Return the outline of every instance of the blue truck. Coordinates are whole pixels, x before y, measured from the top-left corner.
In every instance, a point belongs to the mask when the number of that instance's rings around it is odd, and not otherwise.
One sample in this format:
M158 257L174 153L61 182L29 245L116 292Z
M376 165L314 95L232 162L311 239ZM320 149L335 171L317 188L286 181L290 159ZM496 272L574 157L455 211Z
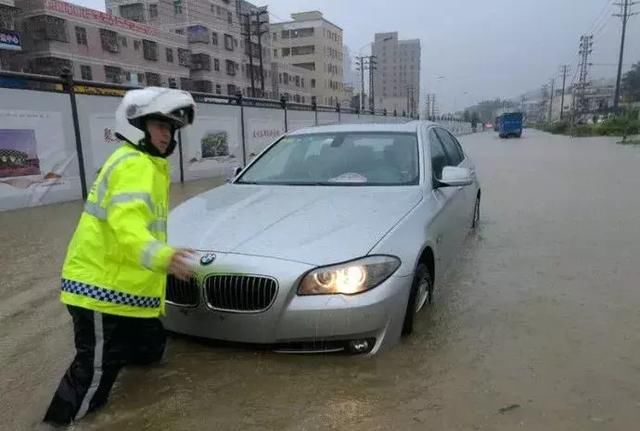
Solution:
M499 116L497 120L496 129L498 132L500 138L504 138L515 137L520 138L522 134L523 126L523 114L519 112L512 112L508 113L504 113Z

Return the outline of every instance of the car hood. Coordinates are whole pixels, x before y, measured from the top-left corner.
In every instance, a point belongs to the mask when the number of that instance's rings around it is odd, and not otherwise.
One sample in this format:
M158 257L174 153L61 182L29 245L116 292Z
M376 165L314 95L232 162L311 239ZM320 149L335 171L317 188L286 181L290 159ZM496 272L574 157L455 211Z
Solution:
M190 199L172 211L169 217L168 233L170 244L204 250L271 257L317 265L331 264L366 255L381 238L423 199L421 190L416 187L358 187L225 185Z

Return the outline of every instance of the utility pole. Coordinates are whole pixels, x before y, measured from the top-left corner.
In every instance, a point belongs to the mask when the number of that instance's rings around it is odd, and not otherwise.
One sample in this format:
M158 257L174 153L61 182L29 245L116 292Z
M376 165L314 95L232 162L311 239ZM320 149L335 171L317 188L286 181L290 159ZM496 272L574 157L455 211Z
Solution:
M563 65L561 67L563 79L562 88L561 106L560 113L560 120L562 120L564 115L564 103L565 99L566 81L567 76L569 72L570 66L568 65Z
M260 69L261 96L261 97L265 97L264 71L263 60L263 56L262 37L265 33L269 33L269 30L262 30L262 25L266 23L268 24L268 16L266 21L262 21L261 17L269 12L268 11L266 6L255 13L257 24L256 34L258 38L259 57ZM251 46L251 50L254 48Z
M431 94L427 93L426 96L426 106L425 112L427 119L426 117L427 121L431 116Z
M614 110L617 111L619 107L619 103L621 86L622 70L627 24L631 17L638 14L637 12L631 12L630 8L638 3L637 1L624 0L620 3L614 3L621 7L621 14L614 14L614 16L622 18L622 29L620 49L615 91L614 102Z
M251 97L255 97L255 85L254 74L252 42L251 35L252 37L252 25L251 21L252 15L251 13L244 13L240 15L245 18L246 23L246 27L245 32L241 34L245 37L245 43L248 48L247 52L249 56L250 68L251 90Z
M365 58L367 57L361 56L357 56L356 59L358 61L357 66L357 70L359 70L361 75L361 81L360 104L360 111L364 111L365 109L364 90L364 78L365 62Z
M549 119L549 123L553 123L553 102L555 87L555 80L553 77L551 81L550 103L549 104L549 113L548 117Z
M432 107L431 116L434 117L436 116L436 95L435 93L430 96L432 96L431 99Z
M586 90L589 84L587 78L588 78L589 66L592 66L589 62L589 57L593 51L593 35L583 35L580 39L580 48L579 52L581 59L578 84L576 86L578 91L577 98L578 100L576 110L580 113L588 109L586 98Z

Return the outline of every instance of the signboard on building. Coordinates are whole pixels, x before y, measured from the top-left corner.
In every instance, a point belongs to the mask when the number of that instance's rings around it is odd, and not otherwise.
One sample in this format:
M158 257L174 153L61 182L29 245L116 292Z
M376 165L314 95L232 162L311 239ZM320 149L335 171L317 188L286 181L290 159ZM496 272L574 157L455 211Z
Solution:
M0 49L20 51L21 49L22 51L20 34L16 31L4 30L0 30Z
M115 26L125 29L150 35L158 34L159 30L155 28L133 21L120 17L111 15L95 10L86 8L62 1L54 0L45 0L45 9L49 11L58 12L71 16L98 22L107 25Z

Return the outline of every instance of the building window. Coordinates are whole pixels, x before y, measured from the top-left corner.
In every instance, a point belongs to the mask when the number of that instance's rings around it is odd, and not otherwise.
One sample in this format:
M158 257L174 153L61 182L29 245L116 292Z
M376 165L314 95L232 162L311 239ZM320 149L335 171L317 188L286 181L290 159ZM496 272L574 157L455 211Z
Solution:
M124 72L125 77L125 81L128 82L132 81L131 80L131 73L127 71Z
M194 71L204 70L209 71L211 70L211 58L209 55L200 53L202 54L193 54L191 57L191 70Z
M305 83L304 78L301 78L301 87L303 88L305 87Z
M278 57L278 51L277 49L273 49L273 55L274 57Z
M66 20L51 16L41 16L34 17L24 23L25 33L32 33L35 40L55 40L69 43L69 38L67 32L67 27Z
M222 94L222 88L220 84L216 84L216 94Z
M156 42L148 40L143 40L143 55L146 60L155 61L159 60L158 59L158 45Z
M281 37L284 39L288 39L290 37L290 33L289 30L282 30L281 33Z
M161 86L162 82L159 74L150 72L146 72L145 74L145 78L148 86Z
M236 86L232 84L228 84L227 87L227 94L231 96L235 96L237 93Z
M168 63L173 63L174 61L173 49L169 48L166 48L166 59Z
M184 35L184 29L177 29L176 28L175 33L180 35Z
M282 57L285 57L290 55L290 53L291 49L289 48L282 48Z
M286 85L290 84L289 83L289 77L288 73L284 73L283 76L283 83Z
M114 53L119 53L119 47L118 43L117 32L105 29L100 29L100 34L102 46L103 50Z
M212 35L212 44L215 46L219 45L218 44L218 34L215 32L213 32Z
M82 27L76 26L75 28L76 38L77 44L86 46L88 45L87 40L87 36L86 29Z
M291 30L289 33L290 37L292 38L309 37L314 35L314 28L301 28L303 29Z
M121 5L119 8L120 12L120 16L126 19L138 22L144 22L144 3L134 3L132 4Z
M227 20L228 24L233 24L233 15L231 11L227 11Z
M122 83L122 71L120 68L111 66L104 66L105 78L106 82L111 83L119 84Z
M126 48L128 44L127 42L127 38L123 36L119 36L119 41L121 46L125 48Z
M295 79L295 83L296 87L300 87L300 76L296 76Z
M214 71L220 71L220 63L219 59L215 58L217 59L214 59Z
M222 14L222 8L220 6L216 6L216 14L217 16L221 16Z
M174 6L174 14L176 15L180 15L183 13L182 4L182 0L174 0L173 4Z
M149 7L149 15L151 19L156 18L158 15L158 5L156 4L150 4Z
M227 75L234 76L236 75L237 65L234 61L230 60L226 60L226 71Z
M187 91L191 91L193 87L193 82L188 78L180 78L180 88Z
M275 31L272 35L272 39L273 41L277 41L277 34Z
M210 39L209 35L209 31L207 27L200 25L195 25L187 27L188 43L203 43L208 44Z
M145 77L144 73L137 73L137 79L139 84L142 85L144 83L144 79Z
M225 45L225 49L232 51L234 50L234 40L232 36L227 34L224 35Z
M316 81L315 79L311 79L311 88L316 88Z
M134 50L138 51L140 50L141 42L140 40L134 40Z
M315 62L310 62L308 63L298 63L294 64L294 66L299 67L306 69L310 71L314 71L316 70L315 66Z
M212 82L207 80L196 80L198 81L194 81L193 86L194 91L199 92L207 93L211 93L212 91Z
M92 71L91 66L85 65L81 65L80 67L82 80L89 81L93 80L92 75Z
M178 61L179 65L187 67L190 67L191 55L191 54L190 50L181 48L178 48Z

